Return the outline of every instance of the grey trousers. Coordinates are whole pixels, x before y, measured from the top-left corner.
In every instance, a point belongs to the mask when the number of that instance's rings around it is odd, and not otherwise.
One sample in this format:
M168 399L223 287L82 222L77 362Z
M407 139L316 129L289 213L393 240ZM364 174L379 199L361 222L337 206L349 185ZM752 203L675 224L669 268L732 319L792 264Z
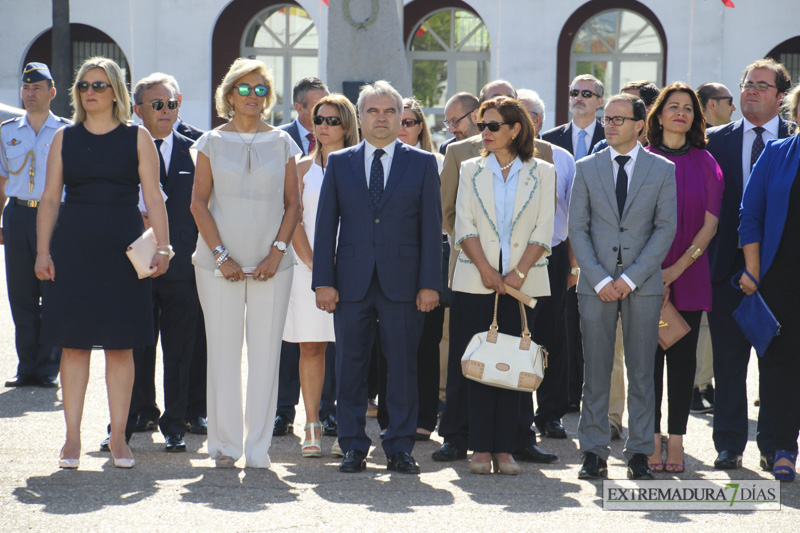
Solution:
M627 398L628 416L628 437L625 444L624 454L628 460L636 453L651 455L654 451L653 431L654 417L654 357L658 340L658 328L662 298L658 296L641 296L631 292L623 301L603 303L597 295L578 294L581 330L584 354L584 385L578 434L581 453L591 452L606 460L610 452L610 430L608 418L609 401L616 335L617 319L621 316L622 325L625 363L628 380Z

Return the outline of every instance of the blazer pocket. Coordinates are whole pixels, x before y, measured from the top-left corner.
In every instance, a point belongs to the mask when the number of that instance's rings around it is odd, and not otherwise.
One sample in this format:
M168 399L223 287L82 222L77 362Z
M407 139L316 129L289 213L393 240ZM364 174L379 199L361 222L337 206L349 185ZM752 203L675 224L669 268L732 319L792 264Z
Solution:
M419 257L419 247L415 245L400 245L399 250L399 256L409 258L415 258Z

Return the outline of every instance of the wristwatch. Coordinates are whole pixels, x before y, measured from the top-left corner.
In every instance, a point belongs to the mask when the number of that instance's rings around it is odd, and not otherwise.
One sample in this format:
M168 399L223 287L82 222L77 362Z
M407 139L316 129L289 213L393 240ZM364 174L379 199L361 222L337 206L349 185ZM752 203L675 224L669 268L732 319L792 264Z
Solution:
M572 267L569 271L569 274L575 276L580 274L580 268L576 267Z
M277 240L273 242L272 247L276 248L284 255L288 254L287 253L287 245L285 242Z

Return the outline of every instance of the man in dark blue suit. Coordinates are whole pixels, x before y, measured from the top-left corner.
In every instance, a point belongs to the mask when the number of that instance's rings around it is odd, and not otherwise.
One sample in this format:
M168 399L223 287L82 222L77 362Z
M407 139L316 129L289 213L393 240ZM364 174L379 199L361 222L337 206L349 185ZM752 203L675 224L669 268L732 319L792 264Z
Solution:
M714 356L713 363L716 387L715 394L713 440L718 454L715 464L716 469L735 469L741 466L743 453L748 437L746 379L751 347L731 315L741 302L744 294L730 285L730 279L744 269L745 263L738 232L740 204L750 171L768 140L787 137L789 133L789 124L778 116L783 97L791 86L791 80L784 66L771 59L755 61L745 69L741 82L740 109L745 118L708 131L708 150L715 158L723 172L725 184L717 234L708 247L712 282L712 311L708 316ZM757 443L761 453L761 468L772 472L774 458L773 429L770 422L769 409L781 407L772 405L768 388L762 380L760 390L760 408L757 431Z
M339 442L346 455L339 466L341 472L358 472L366 468L366 458L371 442L365 431L367 376L371 350L378 326L388 369L387 403L390 421L382 445L388 458L387 469L401 473L418 474L419 468L412 456L417 419L417 385L416 368L417 350L423 323L423 314L437 307L441 288L441 200L436 160L432 155L397 141L403 104L401 95L384 80L362 87L357 103L364 141L355 147L331 154L321 191L316 224L312 286L319 309L334 313L337 351L336 371Z

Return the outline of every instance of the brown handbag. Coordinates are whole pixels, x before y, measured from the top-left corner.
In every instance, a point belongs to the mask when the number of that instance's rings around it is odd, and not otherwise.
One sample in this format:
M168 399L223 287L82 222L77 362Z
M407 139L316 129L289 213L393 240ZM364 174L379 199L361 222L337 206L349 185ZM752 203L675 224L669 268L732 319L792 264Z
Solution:
M663 350L667 350L683 337L692 330L672 303L668 301L666 306L662 307L659 325L659 344Z

